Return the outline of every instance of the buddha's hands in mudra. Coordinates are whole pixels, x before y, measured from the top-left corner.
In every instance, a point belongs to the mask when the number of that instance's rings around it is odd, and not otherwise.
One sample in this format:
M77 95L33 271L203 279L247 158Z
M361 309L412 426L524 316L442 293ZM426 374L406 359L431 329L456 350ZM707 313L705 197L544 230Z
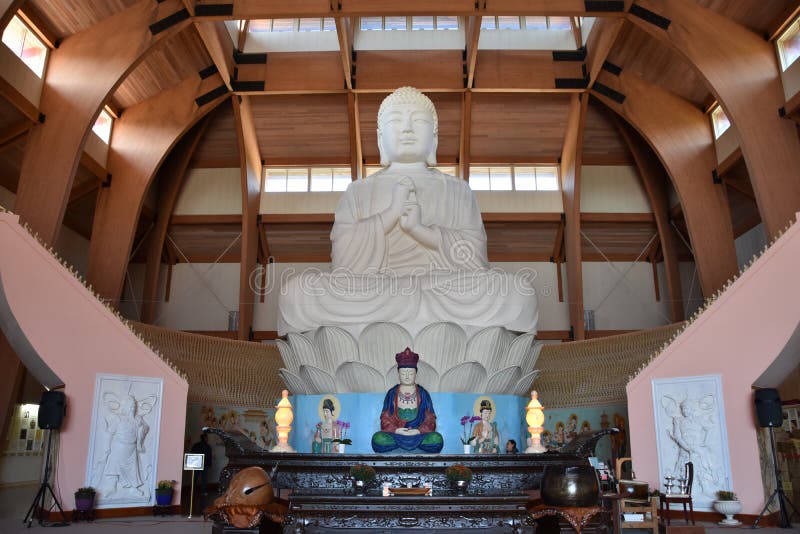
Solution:
M411 436L412 435L416 435L420 434L420 433L419 429L411 428L401 427L396 429L395 433L398 434Z
M408 202L405 206L399 222L401 229L405 232L413 235L414 230L421 225L420 218L420 207L418 203L414 202Z

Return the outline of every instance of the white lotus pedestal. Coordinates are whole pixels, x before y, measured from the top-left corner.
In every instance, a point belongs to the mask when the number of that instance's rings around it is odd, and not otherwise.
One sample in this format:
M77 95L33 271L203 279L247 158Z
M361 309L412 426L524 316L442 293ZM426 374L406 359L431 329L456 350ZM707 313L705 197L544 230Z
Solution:
M501 327L490 327L480 330L470 337L464 328L451 322L439 322L428 325L414 337L400 324L380 322L368 325L357 339L344 328L324 326L308 332L287 334L286 340L278 339L277 344L285 365L279 372L292 394L317 395L321 394L385 392L397 383L397 371L393 356L408 347L420 355L416 382L430 392L462 392L528 396L539 371L534 368L543 344L534 340L535 332L518 334Z

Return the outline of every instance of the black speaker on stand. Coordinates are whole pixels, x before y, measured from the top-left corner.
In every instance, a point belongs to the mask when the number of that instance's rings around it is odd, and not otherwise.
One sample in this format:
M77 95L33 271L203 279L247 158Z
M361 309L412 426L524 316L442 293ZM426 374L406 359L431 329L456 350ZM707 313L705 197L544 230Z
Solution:
M783 425L781 402L777 389L769 388L755 390L755 407L759 425L763 428L768 428L769 432L776 488L751 528L755 529L773 501L777 496L780 518L779 527L784 528L791 528L790 518L796 514L800 515L791 502L784 493L780 470L778 466L774 436L774 427ZM794 510L790 516L787 512L787 504Z
M45 504L48 491L62 518L62 523L57 523L50 526L65 526L69 524L62 507L50 484L51 464L50 460L51 454L52 434L61 427L66 411L66 397L62 391L50 390L43 393L41 398L38 417L38 424L39 428L48 430L48 437L46 451L45 468L42 483L23 521L29 529L34 518L38 518L39 525L44 525L45 515L47 511Z

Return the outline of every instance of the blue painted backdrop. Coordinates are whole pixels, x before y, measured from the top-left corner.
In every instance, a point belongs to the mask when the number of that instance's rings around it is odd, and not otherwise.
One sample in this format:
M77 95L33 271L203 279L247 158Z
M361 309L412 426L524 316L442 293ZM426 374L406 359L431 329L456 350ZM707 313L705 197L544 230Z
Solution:
M351 426L347 437L353 441L352 445L347 447L347 453L372 453L371 442L372 435L380 429L380 414L383 404L385 393L352 393L329 395L297 395L290 398L294 411L294 420L290 437L290 444L297 452L310 453L312 440L319 419L318 406L323 397L336 397L341 403L340 413L333 414L336 419L350 422ZM463 453L463 447L459 438L462 434L461 417L465 415L475 415L473 411L475 400L485 395L461 393L431 393L432 400L437 417L437 431L443 435L445 445L441 453L458 454ZM524 450L526 437L524 417L526 404L530 399L511 395L488 395L494 401L495 411L495 420L498 424L501 452L504 452L506 439L515 439L520 449Z

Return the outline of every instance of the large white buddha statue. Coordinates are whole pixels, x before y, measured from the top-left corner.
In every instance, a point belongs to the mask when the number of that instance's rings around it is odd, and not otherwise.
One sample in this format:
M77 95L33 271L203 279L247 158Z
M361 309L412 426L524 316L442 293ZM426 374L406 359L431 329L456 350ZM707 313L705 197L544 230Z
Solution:
M342 196L336 209L332 234L332 271L328 274L317 271L300 273L288 279L282 288L279 303L279 334L307 331L323 325L340 326L357 336L367 324L388 321L403 325L413 335L426 325L441 321L451 321L471 331L490 326L503 326L512 331L527 332L535 331L538 315L536 296L530 280L489 268L486 246L486 236L476 198L466 181L435 170L438 135L438 117L432 101L414 88L402 87L382 101L378 114L378 142L383 169L365 179L352 182Z

